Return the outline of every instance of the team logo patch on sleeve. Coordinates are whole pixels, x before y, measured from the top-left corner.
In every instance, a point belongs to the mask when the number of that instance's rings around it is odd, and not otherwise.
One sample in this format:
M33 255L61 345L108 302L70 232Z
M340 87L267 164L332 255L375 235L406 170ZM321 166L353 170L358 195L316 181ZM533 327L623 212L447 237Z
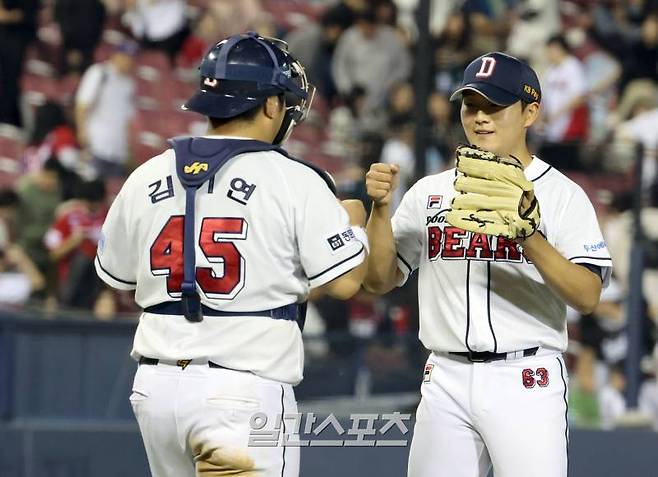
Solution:
M437 209L441 208L443 197L442 195L428 195L427 209Z

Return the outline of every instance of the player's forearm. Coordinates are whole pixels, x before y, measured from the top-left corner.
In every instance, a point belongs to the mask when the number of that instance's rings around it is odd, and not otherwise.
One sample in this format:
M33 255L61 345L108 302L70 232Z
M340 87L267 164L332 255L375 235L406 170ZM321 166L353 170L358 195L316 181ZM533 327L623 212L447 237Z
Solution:
M363 283L367 269L367 256L362 263L345 274L337 278L330 282L322 288L322 291L334 298L341 300L346 300L354 296L360 289Z
M590 314L600 302L601 281L596 275L587 269L571 262L564 257L539 234L535 233L522 243L524 254L535 266L548 286L567 304L583 314Z
M390 209L388 204L382 206L373 206L371 214L367 224L367 232L370 248L367 271L364 282L364 288L371 293L383 294L395 287L398 270L397 265L397 255L390 217Z

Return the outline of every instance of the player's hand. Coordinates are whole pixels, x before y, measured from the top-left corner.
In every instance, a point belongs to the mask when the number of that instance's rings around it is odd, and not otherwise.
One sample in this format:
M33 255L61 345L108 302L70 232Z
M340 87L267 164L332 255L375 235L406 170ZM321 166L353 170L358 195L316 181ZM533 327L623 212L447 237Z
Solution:
M365 226L367 214L365 208L363 204L360 200L351 199L341 201L341 204L347 212L349 216L351 225L363 227Z
M371 198L376 206L383 206L389 204L392 196L393 191L397 188L399 180L398 174L399 172L399 165L376 163L371 165L370 169L366 174L366 188L368 196Z

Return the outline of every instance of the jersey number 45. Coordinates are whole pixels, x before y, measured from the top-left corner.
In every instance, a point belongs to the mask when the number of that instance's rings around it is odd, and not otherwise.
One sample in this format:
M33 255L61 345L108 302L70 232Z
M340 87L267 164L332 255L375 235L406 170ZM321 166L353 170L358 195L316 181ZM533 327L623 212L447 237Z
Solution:
M244 288L245 261L233 241L247 239L247 222L242 218L203 218L199 238L199 247L212 267L196 267L195 275L197 284L208 298L219 299L233 299ZM166 276L167 291L170 296L176 298L180 297L184 271L184 216L171 216L150 248L150 263L153 276Z

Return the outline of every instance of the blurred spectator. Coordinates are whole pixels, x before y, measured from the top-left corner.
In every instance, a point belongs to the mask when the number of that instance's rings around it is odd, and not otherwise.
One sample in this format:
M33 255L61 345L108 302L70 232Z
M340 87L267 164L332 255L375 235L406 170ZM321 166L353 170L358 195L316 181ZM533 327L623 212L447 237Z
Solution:
M182 47L178 58L180 66L187 68L193 67L197 67L206 51L221 38L218 33L219 29L218 24L219 20L216 15L214 9L208 9L200 15L193 25L191 34L186 39Z
M652 419L654 431L658 431L658 382L656 374L658 373L658 348L655 349L653 360L653 379L646 380L643 384L640 391L638 402L638 406L641 411Z
M73 191L79 180L78 174L90 175L89 164L82 159L80 150L78 146L75 131L69 124L62 106L54 101L50 100L37 108L35 116L35 123L26 148L23 155L25 171L29 173L40 169L49 158L55 157L63 167L61 171L60 182L63 201L72 197Z
M367 107L367 94L365 88L356 85L351 92L344 97L344 104L332 110L329 123L329 136L331 141L337 143L343 143L344 146L350 144L357 143L363 139L366 135L381 135L386 126L386 118L383 109L369 110Z
M610 217L606 219L603 229L604 236L614 263L616 276L623 290L628 290L628 279L630 271L630 254L633 243L631 239L633 232L632 195L628 193L616 196L611 205ZM654 192L650 203L641 210L641 217L645 235L654 249L658 249L658 198ZM658 279L658 264L648 264L644 271L643 282L644 295L648 302L651 316L658 317Z
M75 132L68 123L64 109L60 104L53 100L48 100L36 109L34 124L28 142L28 147L24 154L24 166L27 172L31 172L40 169L50 157L55 156L63 166L72 168L79 158L79 152Z
M542 104L544 125L545 143L541 151L541 157L550 164L560 169L576 169L580 168L579 153L579 143L586 138L588 125L586 99L587 87L585 71L581 63L571 52L564 37L557 35L548 40L546 51L550 65L545 72L544 78L542 82L543 96Z
M36 38L37 24L37 17L40 7L40 0L0 0L0 123L8 123L19 127L23 126L19 105L21 95L20 82L22 74L26 50L29 44Z
M560 25L559 3L554 0L523 0L517 2L512 13L513 19L510 33L507 39L507 52L515 57L522 58L533 64L541 62L544 58L542 50L549 38L559 32Z
M44 278L26 254L19 246L0 241L0 307L22 305L27 301L32 293L43 288L45 284Z
M469 24L473 30L473 43L477 52L476 56L483 52L500 50L505 40L510 31L511 24L510 7L510 2L504 2L481 0L465 0L460 8L468 15Z
M302 64L307 65L307 73L309 80L327 100L331 103L336 94L336 89L331 70L332 61L337 42L344 31L344 25L349 22L349 13L341 9L329 8L321 18L319 23L311 23L292 32L286 38L290 51Z
M16 236L16 219L17 211L20 199L14 191L10 189L2 189L0 192L0 244L13 242Z
M366 110L372 110L383 106L389 91L394 83L408 79L411 69L411 60L410 55L394 29L389 26L376 23L373 9L368 9L358 15L356 24L345 31L339 40L333 57L332 70L334 79L339 92L344 95L351 93L355 86L363 87L366 92Z
M103 2L99 0L55 0L54 17L59 25L62 39L60 64L59 69L60 74L76 73L81 74L93 63L95 50L100 40L105 20L105 8Z
M617 48L621 55L625 44L639 36L639 29L635 21L636 15L632 13L633 6L629 2L612 1L608 2L592 2L593 22L593 29L601 39L604 42L611 48Z
M19 199L16 193L7 189L0 191L0 306L9 305L13 306L20 305L26 302L32 292L42 289L45 284L44 278L20 246L14 244L14 225L18 211Z
M447 18L444 29L439 36L435 38L433 47L434 55L434 86L438 91L449 94L460 84L465 66L476 56L472 44L472 30L469 23L469 16L460 10L454 10Z
M619 122L627 119L638 114L637 108L642 110L651 109L658 106L658 83L648 79L638 79L632 81L623 89L618 106L611 119L611 126L616 127Z
M621 86L623 88L631 81L635 79L649 79L655 82L658 81L658 12L645 18L641 26L641 31L640 38L631 42L627 52L623 57L624 65L624 73Z
M22 177L17 184L16 191L20 199L17 217L20 218L17 222L17 242L28 255L43 274L50 280L49 273L51 269L49 255L43 243L43 237L53 220L55 210L61 199L61 195L59 183L59 177L62 167L55 158L51 158L46 161L41 169Z
M77 93L75 110L78 139L81 146L87 147L93 158L92 163L100 177L125 176L125 165L129 158L129 143L130 123L135 111L134 101L135 81L130 75L133 68L133 59L138 49L132 41L124 41L115 47L109 61L92 65L83 76Z
M353 26L356 21L359 14L367 9L372 2L369 0L339 0L336 4L329 6L326 12L330 15L341 20L341 26L344 31L352 26Z
M588 89L587 101L589 113L589 144L600 144L606 139L608 131L609 115L616 99L616 87L622 72L621 65L612 54L599 45L594 38L589 37L593 45L583 59L583 63Z
M186 0L126 0L126 18L134 37L140 40L142 47L146 49L159 50L166 54L173 65L176 57L190 32L187 19L186 8L187 4Z
M641 144L643 148L643 173L642 184L644 188L650 187L656 180L658 176L658 108L655 99L651 100L647 99L648 101L638 103L634 109L633 113L633 117L629 120L619 125L616 137L618 141L629 141L635 144ZM635 161L635 154L632 154L631 160ZM631 161L629 167L634 163Z
M624 394L626 389L626 384L623 361L610 367L607 382L603 386L599 393L599 410L601 422L601 427L606 430L613 429L626 411L626 402Z
M400 168L398 173L399 185L395 191L391 200L391 210L396 210L404 195L410 186L414 182L416 162L414 151L414 135L415 131L414 124L403 117L395 117L390 124L389 132L389 136L383 146L379 162L390 164L397 164Z
M375 16L377 23L390 26L397 29L397 23L398 9L396 3L392 0L376 0L374 8L375 12Z
M400 124L413 121L414 117L415 96L413 86L410 82L402 82L394 85L392 87L389 94L387 111L389 118L389 124L394 123Z
M446 168L453 167L453 160L454 152L458 144L465 141L463 130L460 125L459 121L454 119L453 106L454 104L450 102L447 96L436 91L429 96L428 111L431 123L431 137L430 142L432 146L432 150L437 154L436 160L429 163L433 164L437 173Z
M595 425L600 418L600 425L607 429L614 428L617 420L626 410L624 395L625 390L624 363L628 349L626 309L625 293L617 280L613 278L607 288L602 291L600 303L592 314L580 317L579 327L582 349L579 353L574 383L574 394L580 403L579 414L583 417L588 416L582 405L587 401L584 396L590 395L591 402L597 402L597 411L589 416L590 420L580 422ZM648 312L647 304L645 300L642 318L642 336L644 341L640 344L643 356L648 356L652 351L655 341L655 326Z
M50 258L58 267L58 293L62 304L79 308L92 309L97 298L104 288L94 269L94 261L97 247L101 234L101 228L107 214L108 209L105 203L106 190L103 181L80 182L74 199L61 204L58 208L55 221L45 235L44 242L49 251Z
M275 31L269 31L267 15L262 6L260 0L213 0L208 3L208 13L212 15L216 22L215 26L217 30L216 35L216 39L220 39L251 30L256 31L265 36L274 35Z

